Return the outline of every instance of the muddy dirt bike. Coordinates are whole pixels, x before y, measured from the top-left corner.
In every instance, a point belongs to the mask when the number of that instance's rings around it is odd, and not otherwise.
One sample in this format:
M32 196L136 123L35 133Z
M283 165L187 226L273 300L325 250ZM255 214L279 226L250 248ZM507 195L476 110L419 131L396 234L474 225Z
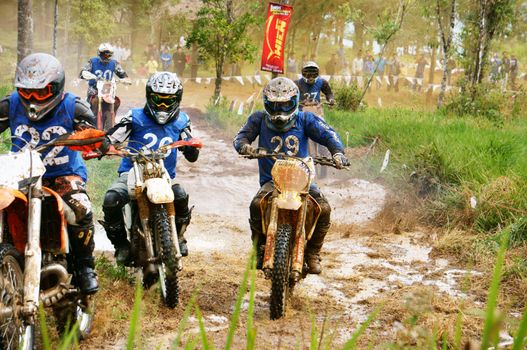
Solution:
M263 226L266 239L263 263L262 269L266 278L271 280L270 319L278 319L284 316L286 308L286 301L292 294L294 286L302 279L306 277L308 269L304 257L304 251L307 243L311 238L319 217L321 210L320 206L309 193L309 189L315 178L314 164L337 167L332 158L318 157L299 158L281 153L275 153L262 149L258 149L258 154L254 156L243 156L247 158L271 158L276 160L273 166L271 173L275 187L274 191L265 195L261 202L261 211L263 215Z
M88 296L81 294L76 285L76 271L72 257L68 254L69 246L67 227L62 199L56 192L42 185L42 177L46 171L44 163L48 156L43 161L40 152L52 148L48 155L56 155L64 145L77 151L95 149L104 138L104 132L92 129L72 134L66 134L44 145L34 147L29 143L18 152L10 152L0 155L1 170L0 175L0 335L0 349L33 349L37 342L35 333L39 319L39 304L52 309L56 320L57 329L60 334L66 334L77 321L76 335L79 340L84 338L89 334L93 321L93 304Z
M97 96L93 96L94 102L97 106L96 116L97 126L98 129L107 131L110 128L114 126L116 113L115 104L120 105L120 99L116 95L116 91L117 81L127 85L132 83L127 79L116 79L114 74L111 79L101 78L92 73L87 71L83 71L82 74L83 79L90 80L97 80L96 86L97 92ZM89 101L92 106L92 101Z
M131 201L123 209L124 220L128 238L131 244L131 261L130 266L142 269L144 287L149 289L159 278L162 300L169 307L174 308L179 302L178 272L182 270L182 256L180 251L178 233L176 227L174 201L171 179L164 165L163 159L169 155L172 149L188 146L202 148L202 142L197 139L177 141L160 147L156 150L146 149L139 150L130 148L111 148L105 155L111 155L130 158L133 166L128 175L128 189ZM83 153L84 160L102 156L96 152ZM181 229L181 235L187 230L184 225Z
M333 106L328 103L322 103L312 99L309 100L305 100L301 102L302 111L306 112L310 112L314 114L323 120L324 120L324 114L323 105ZM316 157L330 157L331 155L327 148L311 140L309 142L309 150L310 154ZM315 167L316 174L318 178L322 179L327 177L327 168L319 164L316 164Z

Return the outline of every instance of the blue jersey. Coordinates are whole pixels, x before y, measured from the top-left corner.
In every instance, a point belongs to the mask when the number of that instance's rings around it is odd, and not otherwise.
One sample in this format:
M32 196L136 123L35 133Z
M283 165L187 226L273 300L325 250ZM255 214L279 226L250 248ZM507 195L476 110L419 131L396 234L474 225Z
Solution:
M104 62L98 57L94 57L90 59L91 67L91 73L95 74L98 78L102 78L108 80L112 78L115 70L117 66L117 61L111 58L108 62ZM96 79L89 80L89 86L95 88L96 86L96 81Z
M35 147L45 144L61 135L68 133L73 132L75 105L76 96L66 93L62 101L46 116L42 120L36 121L32 121L28 119L25 109L20 101L19 93L15 92L10 96L9 111L9 124L12 136L22 138L26 141L14 138L13 140L12 151L18 151L29 145ZM42 157L46 170L43 178L53 178L68 175L79 175L85 182L87 179L87 172L83 161L79 153L62 146L56 146L48 149L42 152Z
M178 118L163 125L159 124L152 118L146 115L143 108L132 109L132 127L128 141L128 145L133 148L138 149L145 147L155 150L160 147L181 139L181 132L190 125L190 121L188 115L180 110ZM171 149L169 155L164 160L164 164L169 174L172 179L176 177L177 149ZM132 162L127 158L123 158L117 173L127 172L133 167Z
M339 152L344 153L343 145L338 134L323 120L312 113L308 112L298 112L294 126L286 132L278 132L268 127L266 120L266 112L262 111L258 111L253 113L234 139L234 146L238 152L245 143L252 143L258 136L258 147L278 152L284 152L291 156L306 157L309 155L308 144L308 138L327 147L333 154ZM275 160L268 158L258 159L259 163L260 186L273 179L270 174Z
M318 77L315 82L311 85L306 83L303 79L299 79L295 82L299 88L300 92L300 102L305 100L316 101L320 103L321 99L321 93L324 82L324 80Z

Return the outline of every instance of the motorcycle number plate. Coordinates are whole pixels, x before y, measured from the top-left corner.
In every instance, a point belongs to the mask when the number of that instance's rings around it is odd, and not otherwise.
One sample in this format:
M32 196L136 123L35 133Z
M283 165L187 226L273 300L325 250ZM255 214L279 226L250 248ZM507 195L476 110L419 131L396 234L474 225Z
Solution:
M22 186L20 185L28 182L29 180L41 177L45 172L45 167L39 153L35 151L26 150L21 152L11 152L0 155L0 164L2 164L2 170L0 173L0 186L14 189L18 189Z

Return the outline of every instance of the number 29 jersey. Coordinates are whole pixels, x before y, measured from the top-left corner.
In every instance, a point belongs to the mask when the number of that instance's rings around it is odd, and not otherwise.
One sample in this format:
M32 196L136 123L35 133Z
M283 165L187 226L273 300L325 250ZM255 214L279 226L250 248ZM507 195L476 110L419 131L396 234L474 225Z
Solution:
M308 141L310 139L327 147L332 154L339 152L344 152L342 143L339 136L336 131L332 128L323 120L312 113L308 112L298 112L295 122L292 128L284 132L274 130L268 126L268 121L266 121L266 112L262 111L257 111L251 115L245 124L234 139L234 146L238 152L244 144L253 142L258 137L258 147L277 152L282 152L289 155L303 158L309 156ZM259 164L260 186L272 180L271 170L274 164L274 160L269 158L258 159Z
M131 131L128 140L128 146L138 150L146 148L155 150L160 147L181 139L181 132L190 125L190 120L187 114L181 110L177 118L163 125L158 123L152 118L146 115L143 108L136 108L131 110ZM164 164L172 180L176 177L177 149L171 149L169 154L164 160ZM133 166L131 161L127 158L122 159L118 172L119 174L130 170Z
M29 146L33 148L47 143L64 134L69 133L74 131L75 102L77 97L69 93L65 93L61 102L47 115L39 121L32 121L28 119L25 109L22 104L17 91L11 94L9 102L9 125L13 139L11 151L16 152ZM66 147L60 146L47 149L42 152L42 157L46 170L43 178L53 178L68 175L79 175L85 182L87 179L87 173L86 168L80 154Z

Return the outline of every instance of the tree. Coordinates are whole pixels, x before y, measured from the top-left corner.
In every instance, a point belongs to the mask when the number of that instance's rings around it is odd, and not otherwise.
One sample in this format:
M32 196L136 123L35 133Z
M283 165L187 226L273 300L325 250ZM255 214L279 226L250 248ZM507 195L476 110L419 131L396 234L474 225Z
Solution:
M187 47L191 47L194 43L198 46L201 56L213 59L215 64L216 76L214 95L215 100L220 96L221 90L222 78L224 65L226 61L237 62L241 60L252 60L256 47L251 42L247 34L247 29L257 21L253 13L252 6L247 6L246 2L241 1L235 6L234 0L202 0L203 5L198 12L191 31L188 36Z
M32 0L18 0L18 28L17 51L17 62L20 62L23 58L31 53L33 49L33 27L32 4Z
M436 0L436 18L439 28L442 57L443 73L440 92L438 98L438 108L442 107L445 94L446 91L447 79L449 72L452 68L448 66L450 61L453 36L456 16L456 0Z

